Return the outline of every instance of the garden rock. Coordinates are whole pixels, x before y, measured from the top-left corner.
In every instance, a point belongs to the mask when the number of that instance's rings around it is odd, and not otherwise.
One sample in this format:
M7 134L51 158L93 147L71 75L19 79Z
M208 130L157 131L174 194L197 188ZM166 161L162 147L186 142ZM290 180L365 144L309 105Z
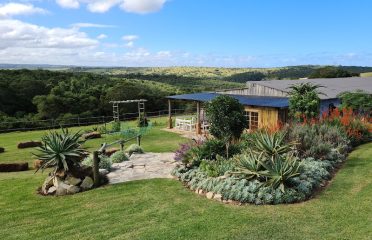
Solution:
M80 186L83 190L91 189L93 186L93 180L92 178L87 176L87 178L86 176Z
M53 186L53 183L54 177L50 176L48 176L45 180L42 186L42 190L41 188L43 194L48 194L49 189Z
M80 192L80 188L76 186L72 185L70 185L67 189L67 193L70 194L74 194Z
M5 150L5 148L1 147L0 148L0 153L3 153Z
M51 186L46 193L46 194L51 195L55 194L57 188L55 186Z
M71 185L76 186L80 183L81 183L82 180L80 178L76 178L72 176L67 176L66 180L65 178L65 183Z
M220 201L222 201L222 195L220 194L215 194L213 198L214 199Z
M212 199L214 195L214 193L212 192L208 192L206 195L206 196L208 199Z
M110 172L106 169L99 169L99 173L102 175L106 175Z

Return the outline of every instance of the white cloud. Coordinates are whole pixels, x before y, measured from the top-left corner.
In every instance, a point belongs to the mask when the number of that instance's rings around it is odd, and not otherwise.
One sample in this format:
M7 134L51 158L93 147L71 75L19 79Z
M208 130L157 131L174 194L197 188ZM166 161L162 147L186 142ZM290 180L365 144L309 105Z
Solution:
M33 51L33 49L40 48L72 49L77 48L92 47L98 44L97 40L89 38L86 34L75 29L53 28L49 28L27 23L17 20L8 19L0 21L0 49L18 48L22 47Z
M116 26L112 25L99 24L91 23L75 23L70 25L73 27L78 28L113 28Z
M56 0L57 4L64 8L68 8L75 9L79 8L80 6L79 0Z
M0 18L7 18L18 15L25 15L40 14L44 14L48 13L48 11L41 8L35 7L31 4L13 3L9 3L5 4L0 4Z
M97 39L103 40L101 39L106 39L108 36L104 34L101 34L97 36Z
M122 9L128 12L144 14L154 12L161 10L166 1L167 0L123 0L122 4L120 6Z
M126 35L121 38L125 41L134 41L138 39L139 37L136 35Z
M119 5L121 9L127 12L142 14L145 14L158 11L162 9L163 5L165 4L167 0L56 0L57 4L65 8L79 8L81 4L86 4L89 11L96 13L103 13L108 11L115 6Z
M133 48L134 46L134 42L132 41L130 41L126 43L125 46L125 47L129 48Z

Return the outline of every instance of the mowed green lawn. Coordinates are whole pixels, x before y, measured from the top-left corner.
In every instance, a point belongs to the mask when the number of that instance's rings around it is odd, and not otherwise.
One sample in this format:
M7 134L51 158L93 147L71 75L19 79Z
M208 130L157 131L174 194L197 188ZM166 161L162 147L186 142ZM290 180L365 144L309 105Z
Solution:
M16 173L0 173L0 239L7 239L287 239L371 239L372 235L372 142L359 147L351 153L347 161L326 190L320 193L316 198L300 204L269 206L257 206L251 205L241 206L227 205L206 199L188 190L179 181L168 179L146 180L112 185L66 197L43 197L36 194L35 190L42 182L46 175L36 174L31 171Z
M17 149L17 143L24 141L32 141L30 140L40 141L41 137L49 131L43 130L41 131L13 132L11 133L0 134L0 147L5 147L5 152L0 154L0 163L25 162L29 162L30 168L34 159L37 158L31 154L37 152L35 148ZM153 124L153 126L143 137L141 141L141 146L148 152L170 152L174 151L179 147L179 143L187 141L187 139L180 137L180 135L161 130L166 127L166 118L162 117L160 118L151 118L150 120ZM102 138L89 140L82 145L89 151L98 150L103 142L110 143L121 138L120 136L110 135L103 135ZM94 126L77 127L69 128L70 131L89 130L102 125L92 125ZM124 129L136 127L136 121L128 121L121 124ZM135 139L125 144L128 146L133 143L137 143ZM120 147L118 144L113 147Z

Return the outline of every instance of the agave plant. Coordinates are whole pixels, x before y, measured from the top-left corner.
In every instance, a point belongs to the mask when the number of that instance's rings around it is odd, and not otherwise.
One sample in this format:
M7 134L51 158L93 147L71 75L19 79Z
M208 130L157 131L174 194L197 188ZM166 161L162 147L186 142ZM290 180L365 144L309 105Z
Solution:
M285 137L286 133L284 132L276 132L272 134L266 131L259 131L255 133L254 133L251 140L252 146L253 151L254 151L260 154L262 153L264 157L266 157L269 159L274 160L282 155L292 151L293 143L288 143L290 144L285 143Z
M299 175L299 169L300 165L297 160L292 156L294 155L286 155L288 156L278 158L273 162L261 162L262 166L268 171L262 174L268 178L266 184L274 188L278 188L283 192L284 192L285 186L291 178L293 178Z
M77 166L81 156L85 154L85 150L82 149L81 146L82 141L79 140L82 135L79 131L73 134L69 133L68 130L62 129L62 132L60 133L56 131L50 132L46 135L42 137L43 146L38 149L39 153L34 155L43 161L39 169L36 170L42 169L43 170L49 167L54 167L54 174L60 170L69 171L69 169L73 168Z
M261 177L268 173L268 171L264 169L262 164L261 163L265 161L265 158L263 154L257 154L251 151L234 157L237 163L236 169L237 171L231 173L231 174L236 175L241 175L245 176L246 179L252 179Z

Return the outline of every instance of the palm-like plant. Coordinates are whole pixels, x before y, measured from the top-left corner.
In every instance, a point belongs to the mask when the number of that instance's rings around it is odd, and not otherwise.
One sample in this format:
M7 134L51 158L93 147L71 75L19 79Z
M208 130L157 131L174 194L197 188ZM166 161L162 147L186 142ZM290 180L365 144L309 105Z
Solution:
M46 168L50 167L54 167L54 174L60 170L69 171L69 169L76 167L81 157L86 152L81 147L82 141L79 140L82 135L79 131L73 134L69 133L68 130L62 129L62 132L60 133L56 131L50 133L42 137L43 146L38 149L40 153L38 154L33 154L43 161L40 167L37 171L40 169L44 170Z
M283 192L284 192L285 186L288 182L288 180L295 177L299 175L299 169L300 165L295 158L291 155L287 155L286 157L281 157L277 159L273 162L265 163L267 162L261 162L261 163L267 171L267 172L262 175L267 176L268 180L266 184L274 188L279 188Z
M261 163L265 161L263 154L257 154L250 151L244 154L234 157L236 161L237 166L236 167L236 171L231 173L231 174L236 175L241 175L245 176L246 179L249 179L258 178L268 173L269 172L264 169L263 170L263 165Z
M264 156L268 159L270 159L273 161L280 156L289 152L292 150L294 144L292 143L286 144L285 141L285 132L276 132L272 134L271 134L267 131L263 130L265 131L259 131L253 134L251 141L253 151Z

